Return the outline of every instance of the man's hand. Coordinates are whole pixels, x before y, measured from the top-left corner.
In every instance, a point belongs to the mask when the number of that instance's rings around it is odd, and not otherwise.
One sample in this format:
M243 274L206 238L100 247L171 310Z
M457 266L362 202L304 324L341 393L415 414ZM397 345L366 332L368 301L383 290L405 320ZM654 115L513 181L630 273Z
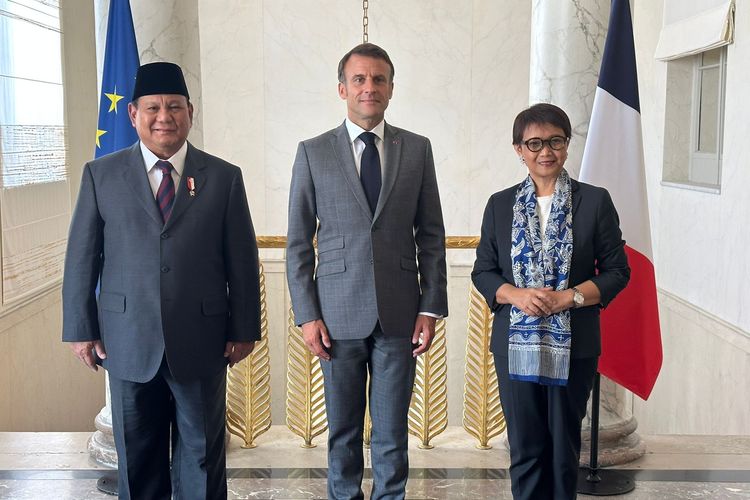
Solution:
M412 340L412 345L418 345L413 351L413 357L417 357L428 350L430 346L435 333L436 318L421 314L418 314L416 320Z
M255 341L245 342L230 342L232 341L226 343L224 357L229 358L229 366L230 368L244 359L254 350Z
M100 339L95 341L73 342L69 343L71 349L78 358L88 367L93 371L98 371L98 366L96 363L96 359L93 353L95 351L97 356L101 359L105 359L107 357L104 346Z
M229 358L229 366L230 368L244 359L253 351L255 345L255 341L245 342L230 342L232 341L226 343L224 357Z
M311 353L323 360L329 361L331 357L329 353L326 349L331 347L330 339L324 321L321 319L307 322L301 325L304 341Z

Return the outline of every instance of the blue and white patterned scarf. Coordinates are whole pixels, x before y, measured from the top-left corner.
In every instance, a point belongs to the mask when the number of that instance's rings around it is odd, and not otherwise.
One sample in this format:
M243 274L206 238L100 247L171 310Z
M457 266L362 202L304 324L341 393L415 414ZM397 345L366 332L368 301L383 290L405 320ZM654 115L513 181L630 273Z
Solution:
M542 239L534 184L530 176L519 186L513 208L512 239L511 255L515 285L520 288L540 288L548 286L558 291L567 289L573 249L571 181L567 172L563 169L557 179L550 213L544 233L546 238ZM546 385L566 385L568 380L571 339L570 311L566 310L546 317L529 316L513 305L510 312L509 347L509 375L512 380L530 381Z

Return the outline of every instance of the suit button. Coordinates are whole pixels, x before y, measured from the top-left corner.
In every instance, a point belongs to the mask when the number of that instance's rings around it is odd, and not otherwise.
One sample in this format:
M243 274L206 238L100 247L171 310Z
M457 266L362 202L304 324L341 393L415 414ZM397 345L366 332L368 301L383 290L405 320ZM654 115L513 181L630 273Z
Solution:
M162 266L161 268L161 272L164 273L166 273L170 271L170 268L167 266Z
M370 259L369 262L371 264L373 264L373 259Z
M160 235L161 239L165 239L169 238L169 235L166 233Z

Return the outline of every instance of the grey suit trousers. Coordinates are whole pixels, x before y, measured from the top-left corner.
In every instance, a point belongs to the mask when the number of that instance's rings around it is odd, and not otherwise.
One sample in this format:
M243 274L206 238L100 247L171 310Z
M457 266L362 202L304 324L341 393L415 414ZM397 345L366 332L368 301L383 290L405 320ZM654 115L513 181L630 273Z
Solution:
M411 337L384 335L377 326L372 335L363 339L339 340L332 339L331 361L321 361L324 381L329 434L328 441L328 499L364 499L361 487L363 471L363 438L368 370L370 375L369 400L372 423L371 445L370 449L373 475L372 500L390 500L403 499L408 475L408 411L415 373L416 360L412 356Z
M110 376L113 427L118 459L118 498L125 500L133 499L218 500L227 498L225 434L225 416L226 370L220 370L213 375L186 382L176 382L164 360L155 377L146 383L133 382ZM172 453L170 468L169 443L171 433Z

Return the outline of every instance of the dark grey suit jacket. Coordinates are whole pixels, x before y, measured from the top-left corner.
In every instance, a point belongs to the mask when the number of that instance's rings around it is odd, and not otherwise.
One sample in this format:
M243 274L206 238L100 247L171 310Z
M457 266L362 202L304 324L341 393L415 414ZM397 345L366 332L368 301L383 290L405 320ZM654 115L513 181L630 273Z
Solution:
M608 192L604 189L572 180L573 238L573 251L569 281L570 285L574 286L590 279L596 284L601 294L600 304L571 310L571 356L575 358L595 357L601 353L599 318L600 308L605 307L627 284L630 275L617 213ZM517 185L494 194L487 203L482 224L481 237L472 274L474 284L494 312L491 346L491 350L495 355L507 356L510 304L497 304L495 297L496 290L505 282L515 286L510 255L513 208Z
M287 277L297 324L323 318L333 339L365 338L372 332L378 319L385 335L412 335L416 316L421 311L447 316L445 234L431 145L427 138L386 124L384 136L385 164L381 194L373 217L358 176L346 126L342 126L299 144L294 166L290 191L287 254ZM317 235L317 264L312 239Z
M70 227L63 287L63 341L103 340L107 355L102 365L115 377L136 382L146 382L155 375L165 354L171 372L176 380L191 380L214 373L227 366L223 354L226 341L251 341L260 339L259 263L257 248L240 169L189 145L183 172L170 219L164 225L149 184L140 148L138 142L131 147L90 162L84 168L79 196ZM195 196L190 196L186 183L189 176L195 179ZM97 302L97 282L100 290Z

